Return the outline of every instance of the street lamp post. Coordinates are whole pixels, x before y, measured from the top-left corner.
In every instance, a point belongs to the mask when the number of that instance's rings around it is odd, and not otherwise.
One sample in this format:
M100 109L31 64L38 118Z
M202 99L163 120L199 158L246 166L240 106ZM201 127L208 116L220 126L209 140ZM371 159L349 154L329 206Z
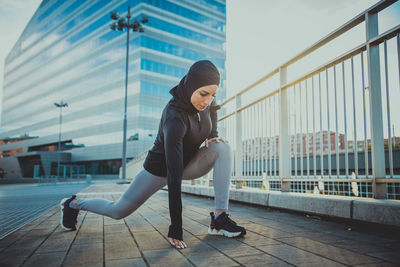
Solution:
M111 24L110 28L115 31L124 31L126 28L127 36L126 61L125 87L124 106L123 130L122 167L122 175L120 183L127 183L126 176L126 153L127 131L127 102L128 80L129 53L129 33L131 28L135 32L145 32L141 24L142 23L147 23L148 19L144 16L141 18L140 23L138 20L134 20L132 23L130 22L131 16L130 11L130 7L128 7L128 13L126 17L120 17L116 11L111 14L111 19L118 21Z
M62 100L59 103L55 102L54 105L59 108L60 108L59 125L59 136L58 147L57 156L58 154L57 161L58 159L57 166L57 178L59 178L60 163L61 151L61 136L62 118L62 108L67 107L68 107L68 104Z

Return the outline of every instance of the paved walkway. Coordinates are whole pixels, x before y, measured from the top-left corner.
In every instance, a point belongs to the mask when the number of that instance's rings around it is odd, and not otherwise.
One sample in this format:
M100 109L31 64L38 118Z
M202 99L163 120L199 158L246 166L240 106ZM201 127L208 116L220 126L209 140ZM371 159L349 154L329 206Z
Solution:
M0 239L4 236L36 217L55 206L62 198L67 197L80 191L89 185L85 183L60 183L58 184L24 184L4 185L0 185Z
M380 266L396 266L400 261L400 238L398 232L379 232L379 228L368 229L337 222L322 220L317 217L289 213L233 203L230 207L230 213L237 222L246 226L248 233L244 238L231 239L206 235L209 221L209 212L213 206L213 200L185 195L183 196L184 238L189 247L183 250L178 250L171 247L166 238L169 220L167 192L161 190L152 197L134 213L122 220L116 220L86 212L80 212L78 219L78 231L66 232L59 228L59 208L55 207L8 236L0 240L0 266L162 266ZM117 200L127 185L105 184L95 184L79 193L79 197L102 197Z

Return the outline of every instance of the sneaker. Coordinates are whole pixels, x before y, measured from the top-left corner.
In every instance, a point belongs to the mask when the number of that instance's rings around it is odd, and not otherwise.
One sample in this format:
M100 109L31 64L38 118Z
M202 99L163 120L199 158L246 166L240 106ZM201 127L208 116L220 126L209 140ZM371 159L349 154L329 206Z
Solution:
M60 205L61 214L60 223L61 227L66 230L73 231L71 230L76 230L77 218L79 211L79 210L71 208L70 207L69 205L72 200L76 199L76 195L74 195L70 198L65 198L61 200Z
M210 213L211 217L211 223L208 229L208 233L212 235L220 235L228 237L235 237L239 236L244 235L246 234L246 230L244 227L238 226L236 222L235 222L229 218L229 215L224 212L223 213L219 215L217 219L214 218L214 213L212 212Z

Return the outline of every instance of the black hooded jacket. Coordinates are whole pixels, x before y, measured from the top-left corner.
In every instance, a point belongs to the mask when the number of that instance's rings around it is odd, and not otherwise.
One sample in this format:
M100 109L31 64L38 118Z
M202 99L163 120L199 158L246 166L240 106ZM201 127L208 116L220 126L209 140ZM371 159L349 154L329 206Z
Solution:
M212 105L200 112L191 104L190 99L194 91L201 87L209 85L219 85L220 77L217 68L208 60L199 61L192 65L185 77L170 92L173 96L164 109L162 115L157 136L154 145L148 154L144 163L144 168L153 175L167 177L169 196L169 206L171 221L168 236L177 239L182 240L182 214L181 191L182 174L185 167L190 161L198 150L201 144L208 138L218 137L217 126L217 108L214 101Z

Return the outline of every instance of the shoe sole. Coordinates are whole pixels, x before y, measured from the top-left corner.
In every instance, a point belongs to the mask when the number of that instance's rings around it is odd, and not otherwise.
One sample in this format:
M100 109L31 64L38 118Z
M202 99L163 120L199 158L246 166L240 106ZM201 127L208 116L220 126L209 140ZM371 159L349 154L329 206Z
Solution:
M237 237L243 233L241 232L231 232L221 229L222 230L213 229L212 230L210 226L208 229L208 234L213 235L218 235L227 237L231 238L233 237Z
M74 229L70 228L69 228L63 225L63 210L65 201L69 200L67 199L69 198L65 198L61 200L60 205L60 213L61 211L60 218L60 226L65 230L70 231Z

